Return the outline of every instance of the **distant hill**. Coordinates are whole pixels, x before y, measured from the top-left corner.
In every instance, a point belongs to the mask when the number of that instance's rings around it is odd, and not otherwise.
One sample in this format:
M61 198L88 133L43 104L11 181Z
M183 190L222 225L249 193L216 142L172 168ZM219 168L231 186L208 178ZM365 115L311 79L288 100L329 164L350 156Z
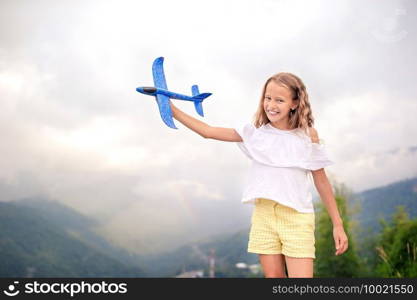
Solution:
M414 218L417 217L417 178L411 178L380 187L364 191L357 194L352 204L360 204L361 210L355 217L363 228L364 232L372 233L379 232L380 228L379 219L391 220L391 216L395 212L396 206L401 205L405 206L405 208L410 218Z
M50 201L39 198L33 198L10 202L0 202L0 272L0 277L174 277L183 271L195 268L203 268L206 277L208 273L208 257L211 249L216 249L216 277L245 277L249 273L244 271L238 272L234 264L241 261L256 263L256 255L247 253L247 230L232 234L224 234L190 244L167 253L156 255L137 255L112 245L91 229L98 225L96 221L81 214L70 208L55 201Z
M244 228L232 234L221 234L197 241L161 254L153 255L137 255L115 246L93 231L99 224L93 219L86 217L72 209L55 201L34 198L11 202L0 202L0 277L169 277L173 277L185 271L204 270L204 276L208 276L209 256L214 253L216 259L215 264L216 277L246 277L260 276L252 274L248 271L235 268L236 263L242 262L248 265L258 263L258 255L247 252L249 228ZM397 205L404 205L411 219L417 217L417 177L381 187L368 190L354 195L351 205L359 204L363 209L353 217L363 229L363 235L373 235L380 230L378 218L390 219Z
M137 264L129 264L130 255L123 250L113 247L88 229L95 222L66 207L52 201L30 200L32 201L0 202L0 277L140 277L146 274ZM121 252L124 255L118 256Z

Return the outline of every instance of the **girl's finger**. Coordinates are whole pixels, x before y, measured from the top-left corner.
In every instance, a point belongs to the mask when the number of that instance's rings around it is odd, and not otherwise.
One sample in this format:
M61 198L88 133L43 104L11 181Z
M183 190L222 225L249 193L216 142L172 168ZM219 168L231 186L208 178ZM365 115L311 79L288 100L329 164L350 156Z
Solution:
M348 246L347 242L346 242L344 243L343 244L341 253L342 252L343 253L347 250Z
M336 249L339 249L340 247L340 238L337 236L335 239L335 245Z
M335 240L335 246L336 250L335 255L338 255L340 247L340 242L338 237L336 237Z

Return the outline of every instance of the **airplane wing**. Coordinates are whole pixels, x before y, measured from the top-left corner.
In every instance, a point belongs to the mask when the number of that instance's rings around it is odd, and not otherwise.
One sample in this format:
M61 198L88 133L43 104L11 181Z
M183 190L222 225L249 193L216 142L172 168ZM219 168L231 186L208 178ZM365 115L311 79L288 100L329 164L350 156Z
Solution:
M164 58L162 57L158 57L160 58L155 59L153 63L152 69L154 82L154 86L157 88L161 88L166 90L168 89L167 86L165 77L164 73L163 64Z
M156 98L158 104L161 117L164 123L171 128L178 129L173 122L172 113L170 106L170 98L164 95L157 93ZM152 70L154 82L154 86L157 88L161 88L167 90L167 86L164 73L163 65L164 57L160 57L155 59L153 63Z
M175 129L178 129L175 125L173 121L172 113L170 105L170 101L169 97L166 96L161 94L156 94L156 99L158 104L161 117L164 123L168 126Z

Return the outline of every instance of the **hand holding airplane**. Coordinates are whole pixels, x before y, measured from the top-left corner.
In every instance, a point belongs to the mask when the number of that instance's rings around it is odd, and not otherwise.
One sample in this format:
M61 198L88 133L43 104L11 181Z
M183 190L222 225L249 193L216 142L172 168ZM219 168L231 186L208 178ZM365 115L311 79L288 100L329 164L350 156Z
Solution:
M175 125L172 118L172 113L169 101L170 101L170 98L184 100L189 101L193 101L197 112L204 117L202 105L202 101L206 98L212 94L210 93L200 93L197 85L192 85L192 96L189 96L169 91L168 90L165 78L163 66L164 57L159 57L154 60L152 68L154 83L155 87L139 87L135 90L146 95L155 96L156 100L158 104L161 117L165 124L171 128L178 129Z

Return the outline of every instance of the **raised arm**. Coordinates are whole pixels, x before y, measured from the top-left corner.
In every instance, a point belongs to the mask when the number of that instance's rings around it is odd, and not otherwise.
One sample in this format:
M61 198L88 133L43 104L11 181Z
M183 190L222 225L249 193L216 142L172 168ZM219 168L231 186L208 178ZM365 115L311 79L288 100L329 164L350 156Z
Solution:
M240 135L232 128L213 127L199 120L194 118L182 111L172 104L172 101L170 101L170 104L173 115L173 117L187 127L195 132L201 136L205 138L214 139L222 141L237 142L242 142Z

